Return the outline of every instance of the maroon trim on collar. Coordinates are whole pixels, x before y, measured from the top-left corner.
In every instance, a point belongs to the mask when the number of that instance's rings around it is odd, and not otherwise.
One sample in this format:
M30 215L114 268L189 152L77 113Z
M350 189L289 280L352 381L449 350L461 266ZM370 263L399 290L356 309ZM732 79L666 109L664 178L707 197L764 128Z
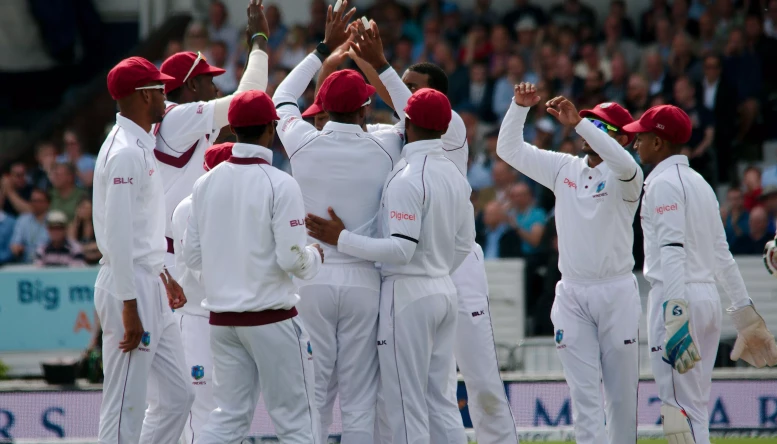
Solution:
M276 323L295 317L298 313L296 307L286 310L268 310L257 312L211 312L209 318L209 325L236 327L258 326Z
M163 152L157 149L154 149L154 153L157 160L163 163L171 166L177 168L182 168L187 165L189 161L192 157L198 145L199 141L198 139L188 150L183 153L178 157L173 156Z
M169 238L170 237L165 237L165 238L167 242L167 252L171 254L175 254L174 243L173 239Z
M227 162L240 165L269 164L265 159L257 157L246 157L248 158L230 156L226 161Z
M154 129L153 134L155 136L157 135L161 127L162 122L158 122L160 123L157 123ZM164 112L163 117L172 109L178 105L176 104L172 104L167 107L166 108Z

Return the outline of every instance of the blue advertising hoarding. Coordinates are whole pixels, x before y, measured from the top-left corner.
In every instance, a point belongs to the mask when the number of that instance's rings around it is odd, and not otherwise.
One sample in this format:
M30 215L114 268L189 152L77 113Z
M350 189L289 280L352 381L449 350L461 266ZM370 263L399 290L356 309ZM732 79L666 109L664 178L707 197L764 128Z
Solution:
M10 267L0 270L0 346L0 352L28 352L46 350L82 349L88 345L95 320L93 297L94 284L99 267L60 269L54 268Z

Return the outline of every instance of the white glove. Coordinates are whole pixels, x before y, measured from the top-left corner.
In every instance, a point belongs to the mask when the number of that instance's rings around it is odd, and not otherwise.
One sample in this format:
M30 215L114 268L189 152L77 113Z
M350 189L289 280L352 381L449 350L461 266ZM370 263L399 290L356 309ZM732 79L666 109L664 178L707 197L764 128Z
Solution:
M764 264L768 272L777 278L777 246L774 240L767 242L764 248L763 254L763 258Z
M673 299L668 301L664 302L664 317L666 332L666 336L662 360L668 363L680 373L683 374L693 368L696 362L701 360L700 355L691 335L690 326L690 314L688 308L688 302L681 299Z
M777 365L777 344L774 337L767 327L763 319L756 311L752 304L736 310L727 309L738 332L737 338L730 358L735 361L741 358L756 368L761 368L767 365L772 366Z

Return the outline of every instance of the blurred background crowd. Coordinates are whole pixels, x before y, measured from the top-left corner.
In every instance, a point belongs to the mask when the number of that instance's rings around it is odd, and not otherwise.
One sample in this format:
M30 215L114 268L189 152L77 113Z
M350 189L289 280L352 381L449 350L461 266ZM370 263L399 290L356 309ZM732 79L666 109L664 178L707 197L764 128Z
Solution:
M378 22L387 58L400 75L409 65L427 60L441 66L449 77L448 98L466 123L470 151L469 178L477 216L477 238L487 259L519 257L526 259L528 312L549 310L558 273L558 249L553 220L554 198L550 192L504 163L495 155L499 126L513 96L513 84L534 82L543 101L560 94L572 99L580 110L610 100L624 105L636 119L652 105L671 103L684 109L692 119L693 133L684 151L693 166L718 192L728 240L733 254L760 254L765 243L774 236L777 212L777 0L652 0L636 21L628 1L612 0L604 17L580 0L564 0L548 8L542 1L514 0L511 9L496 14L489 0L454 3L442 0L428 0L412 7L396 0L382 0L358 12ZM93 238L90 202L92 175L100 139L88 144L75 128L69 128L50 139L38 142L33 153L4 168L0 185L0 262L71 266L97 263L101 257ZM246 49L242 29L229 25L228 10L219 0L204 4L202 19L189 22L183 34L164 40L164 54L155 61L159 66L166 56L182 50L203 52L209 63L228 71L213 81L225 95L235 91L245 63ZM323 39L327 3L323 0L309 1L309 24L286 25L281 9L270 0L264 1L270 29L270 95L285 76ZM579 155L582 142L573 129L559 126L539 105L531 111L525 129L525 140L541 148ZM377 97L370 106L372 122L391 122L393 112ZM637 267L642 265L642 240L638 217L634 223ZM282 147L276 145L274 164L289 169ZM302 109L314 102L313 84L299 101ZM538 325L538 333L549 327Z

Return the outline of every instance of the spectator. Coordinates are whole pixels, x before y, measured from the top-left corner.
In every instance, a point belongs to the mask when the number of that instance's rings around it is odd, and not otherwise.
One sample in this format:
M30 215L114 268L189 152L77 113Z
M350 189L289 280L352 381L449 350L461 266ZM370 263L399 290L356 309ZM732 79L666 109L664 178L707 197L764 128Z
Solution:
M210 45L210 57L208 61L211 65L219 68L226 69L226 74L213 77L213 82L223 95L230 95L237 89L238 81L234 73L234 64L228 63L228 49L226 44L221 41L213 41Z
M488 65L484 62L477 62L472 64L469 70L469 84L467 97L464 102L470 106L483 121L492 122L497 119L492 110L495 96L494 91L494 83L489 79L488 70Z
M653 52L658 53L663 63L668 62L671 51L673 32L670 21L667 18L663 17L657 20L656 25L656 37L655 42L646 48L648 52Z
M467 95L468 84L467 83L468 72L463 66L459 65L453 54L451 46L444 41L439 41L435 48L434 57L438 64L445 72L448 78L448 88L447 95L451 102L451 106L455 108L464 101Z
M753 165L744 170L743 174L744 194L744 208L748 211L750 211L757 206L761 205L760 200L763 190L762 179L761 170Z
M766 35L772 38L777 38L777 0L769 0L768 5L766 12L766 19L764 23L764 31Z
M288 70L292 69L304 59L308 52L305 43L305 36L306 30L301 26L293 26L286 36L286 39L282 46L281 50L277 52L280 56L277 62L277 66L281 67Z
M492 171L492 179L494 186L494 200L503 205L509 205L509 192L510 188L518 179L519 173L505 162L500 159L493 164Z
M85 264L82 252L80 246L72 239L67 236L67 218L65 214L59 211L51 211L46 218L49 241L39 247L36 253L35 264L40 267L57 266L71 267L84 266Z
M264 11L270 33L268 43L269 48L274 51L278 49L285 39L288 29L283 23L280 9L274 4L266 6Z
M599 53L594 42L590 41L581 45L580 52L581 60L575 67L575 74L579 77L585 79L588 77L588 73L600 71L604 74L605 80L609 80L611 77L611 70L609 61L600 59Z
M727 191L727 197L726 206L721 209L721 213L727 240L730 246L734 243L735 239L748 233L749 219L749 212L745 209L742 191L739 188L733 187Z
M720 38L723 38L731 32L735 28L742 25L743 23L742 17L736 13L733 0L716 0L714 4L716 8L717 24L716 32Z
M184 34L183 45L183 51L201 52L207 56L207 54L209 39L208 31L205 25L199 22L193 21L189 23Z
M700 80L702 74L701 65L692 50L690 37L684 33L679 33L674 36L670 57L668 64L670 68L670 75L676 78L683 75L687 75L694 81Z
M102 253L98 249L94 232L92 217L92 203L90 199L84 199L79 203L74 220L68 226L68 238L77 242L80 246L86 263L92 265L97 264L102 257Z
M670 11L667 0L652 0L651 5L646 11L642 13L640 20L640 43L647 44L656 40L658 22L662 19L666 19Z
M777 93L777 40L768 36L764 32L764 27L763 18L758 14L749 14L745 20L745 32L747 48L757 56L761 67L761 77L764 83L764 93L767 97L773 93Z
M327 10L327 3L323 0L312 0L310 4L310 22L309 22L306 39L310 41L315 42L324 40Z
M402 36L396 44L391 63L397 73L403 73L409 66L413 64L413 40L406 36Z
M80 186L91 188L93 179L94 170L96 163L96 157L90 154L84 154L80 136L74 130L70 129L65 131L63 137L64 153L57 158L57 163L68 163L74 165L77 170L76 183Z
M531 66L534 59L535 50L534 49L537 43L537 23L530 17L525 17L515 25L515 30L517 37L517 44L514 53L522 57L525 66Z
M610 3L610 9L608 17L614 17L618 20L618 24L621 30L620 34L625 38L633 41L637 36L635 28L630 18L628 18L626 7L626 1L622 0L612 0Z
M563 2L552 7L549 14L554 24L561 25L568 25L575 28L585 25L595 26L596 16L592 9L584 4L579 0L563 0Z
M27 181L26 168L23 163L18 162L11 165L9 173L4 175L0 181L0 195L4 196L5 200L2 210L10 216L17 218L19 214L28 212L31 210L29 201L32 187Z
M552 89L558 94L566 97L574 101L578 99L584 88L584 80L576 75L574 69L571 59L567 55L561 54L557 56L556 61Z
M484 24L480 23L474 23L466 35L465 41L459 52L458 60L465 66L469 66L476 61L486 61L490 56L492 49L488 34L488 30Z
M526 257L533 256L539 253L539 249L540 243L543 237L544 229L547 216L543 210L536 206L534 197L531 188L525 183L516 183L510 189L510 209L508 213L510 225L517 231L521 241L521 256Z
M743 140L750 131L757 118L759 106L758 100L763 90L760 59L752 51L748 51L745 45L744 32L740 29L736 28L731 30L724 54L724 74L734 82L733 86L737 94L737 103L739 118L737 140Z
M54 167L52 179L53 188L51 192L51 210L64 212L69 221L73 219L77 205L82 200L87 197L87 193L81 188L77 187L75 179L76 169L71 163L59 163Z
M534 130L534 136L531 143L539 148L549 150L553 148L554 142L554 137L556 137L556 126L552 119L548 117L543 117L537 121L533 128Z
M605 21L604 26L604 40L599 46L598 51L601 58L610 60L612 62L614 57L618 54L625 58L627 65L622 68L632 70L636 69L639 63L639 59L640 49L633 40L624 36L622 29L622 19L614 15L609 15Z
M492 166L500 160L496 153L496 145L498 137L499 127L487 133L485 137L485 151L476 155L471 150L470 154L473 159L468 171L467 178L473 190L478 190L493 187L492 170Z
M531 5L529 0L514 0L515 7L507 12L502 22L508 30L514 30L519 21L526 17L531 18L536 23L543 26L546 22L546 14L539 6Z
M699 25L697 21L689 16L689 5L688 0L673 0L671 7L671 16L672 24L676 32L685 32L694 37L699 36Z
M414 46L413 53L413 60L415 63L424 62L436 63L434 56L435 47L441 40L441 29L439 21L435 19L431 19L424 22L423 33L423 37L421 41Z
M645 80L641 75L637 73L630 75L624 104L635 119L638 119L641 114L649 108L649 98L647 82Z
M468 23L482 23L488 26L493 26L499 22L499 18L495 12L491 8L491 0L475 0L475 7L467 13L467 19Z
M732 254L737 255L761 255L766 243L774 238L774 234L768 230L769 222L767 213L765 209L761 207L756 207L750 212L748 228L748 232L738 236L730 247Z
M719 180L723 182L730 182L732 178L736 177L735 166L736 166L734 152L731 145L737 131L734 124L737 118L736 109L737 100L736 93L727 81L726 83L721 75L722 71L722 62L720 57L714 54L708 54L703 61L703 79L697 86L697 99L712 116L713 121L721 123L715 126L715 150L717 158Z
M558 148L558 152L572 155L573 156L580 156L581 151L577 145L572 139L566 138L560 143Z
M649 96L654 96L661 95L667 97L671 97L672 93L673 81L670 74L666 68L660 55L654 51L647 51L644 56L644 74L647 80Z
M597 104L605 102L609 99L603 93L605 83L604 79L604 75L602 71L589 71L586 77L583 94L581 95L580 102L581 109L590 109L596 106Z
M708 11L703 13L699 19L699 35L698 44L702 54L709 53L714 53L719 51L721 44L720 40L715 31L715 19L711 12Z
M226 44L228 52L227 59L230 59L237 53L238 43L241 36L236 28L229 25L227 8L223 2L219 0L211 0L208 15L209 20L207 29L208 35L211 41L220 41Z
M697 103L695 88L688 77L682 76L677 79L674 86L674 98L677 106L684 110L690 119L692 127L691 136L682 152L689 157L691 167L701 174L709 184L716 184L714 166L714 154L712 150L715 135L714 124L714 116L703 106Z
M30 200L31 212L21 215L16 222L10 244L10 248L15 260L22 263L29 264L33 262L37 250L39 246L45 244L48 240L48 232L46 228L46 216L48 212L50 204L50 200L49 196L45 191L38 189L33 189Z
M490 39L492 51L489 57L489 76L494 79L500 78L506 73L507 67L507 61L511 53L511 49L512 43L509 31L505 26L498 25L492 28Z
M485 259L509 258L519 257L521 252L521 244L517 232L510 225L507 220L507 215L504 210L503 206L499 202L491 201L485 207L483 214L483 230L477 236L477 242L482 246Z
M169 57L175 54L184 50L183 44L180 40L172 39L167 42L167 43L162 57L154 62L154 65L158 68L160 68L163 62Z
M763 188L758 204L755 208L763 207L766 210L771 227L771 231L774 232L774 221L777 220L777 187L771 186Z
M463 26L457 4L448 2L445 2L442 9L442 23L441 30L445 40L451 43L454 47L458 47L461 43L462 32Z
M517 55L512 55L508 58L507 65L507 71L506 75L496 81L493 92L493 112L499 121L503 118L509 107L513 99L513 86L523 82L537 83L537 78L535 74L527 71L523 59Z
M57 151L57 147L53 142L47 141L41 141L36 147L35 152L35 156L37 163L36 167L31 171L30 176L32 186L47 191L51 188L50 174L56 161Z
M14 257L10 247L13 234L15 227L16 219L4 211L0 209L0 266L10 262Z
M612 55L611 62L611 79L606 83L603 91L608 100L621 104L625 103L626 94L628 86L629 71L627 67L626 59L622 53L617 52Z

